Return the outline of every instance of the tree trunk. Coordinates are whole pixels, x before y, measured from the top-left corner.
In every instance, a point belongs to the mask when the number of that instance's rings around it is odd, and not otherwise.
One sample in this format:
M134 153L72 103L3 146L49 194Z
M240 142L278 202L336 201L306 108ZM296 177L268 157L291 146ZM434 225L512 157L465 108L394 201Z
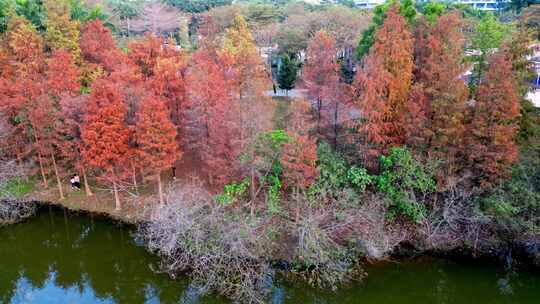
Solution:
M164 204L163 190L162 187L161 173L160 171L157 175L158 186L159 200L161 206L165 205Z
M135 189L136 194L139 195L138 186L136 175L136 170L135 166L133 162L131 162L132 172L132 177Z
M298 189L295 187L293 191L294 198L296 202L295 222L298 226L300 215L300 202L298 193Z
M252 167L250 170L250 177L251 181L250 186L250 198L251 200L250 213L252 217L255 215L255 197L256 193L255 184L255 170L252 165Z
M127 20L127 35L129 38L130 34L130 18L125 19Z
M118 191L117 185L115 180L113 178L113 188L115 199L115 209L116 211L120 211L121 209L121 204Z
M19 153L17 153L17 164L21 173L24 173L24 179L27 183L29 180L28 175L25 173L24 166L21 154Z
M65 199L63 191L61 179L60 180L58 169L54 155L54 153L51 153L51 158L53 165L57 182L60 198L61 200Z
M334 120L334 149L338 148L337 147L338 137L338 122L339 108L339 103L336 99L335 103Z
M90 197L90 196L94 195L93 194L89 185L88 180L86 173L85 167L83 166L81 166L82 170L81 169L84 182L86 196Z
M48 188L48 183L44 170L43 162L41 154L42 153L38 151L38 163L39 161L40 170L42 178L44 188Z
M320 135L321 133L320 129L321 115L322 105L322 101L319 97L317 100L317 134Z

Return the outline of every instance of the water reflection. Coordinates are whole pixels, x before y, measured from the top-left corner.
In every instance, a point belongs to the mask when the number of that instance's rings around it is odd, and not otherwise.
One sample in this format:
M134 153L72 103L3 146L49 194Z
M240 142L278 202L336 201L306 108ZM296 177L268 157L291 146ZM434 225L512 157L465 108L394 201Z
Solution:
M127 229L116 229L112 224L101 221L92 221L88 218L64 214L55 211L40 213L36 218L22 224L0 229L0 303L179 303L185 282L173 282L163 275L157 275L150 271L149 264L156 262L142 248L135 246Z
M45 212L22 224L0 228L0 304L41 304L148 303L227 303L221 297L201 297L197 289L186 281L172 281L166 276L153 273L149 266L158 261L133 242L129 229L116 227L111 223L90 218L66 214L60 211ZM312 289L302 284L277 284L268 302L275 304L290 303L389 304L427 303L454 304L474 303L479 304L535 304L540 302L540 275L532 273L518 273L490 266L472 265L460 265L444 261L431 260L427 261L404 262L375 266L368 270L369 278L363 283L355 284L336 293Z

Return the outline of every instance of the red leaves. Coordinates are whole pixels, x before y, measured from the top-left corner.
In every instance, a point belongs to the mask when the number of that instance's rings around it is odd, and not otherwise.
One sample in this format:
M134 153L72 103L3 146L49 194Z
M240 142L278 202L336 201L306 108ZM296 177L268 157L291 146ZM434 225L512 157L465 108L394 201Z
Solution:
M518 156L518 148L514 141L518 130L517 123L519 116L519 101L515 81L512 75L512 67L503 54L495 54L491 56L485 78L478 88L477 96L474 107L474 112L471 124L469 126L469 159L477 174L482 185L487 186L496 183L509 174L510 167L516 160Z
M310 42L307 51L307 57L305 65L303 69L303 78L310 97L314 100L321 100L328 101L332 99L339 80L339 67L336 60L336 56L337 52L334 38L324 31L318 31Z
M171 167L174 162L181 157L176 140L176 128L169 118L167 108L164 102L156 97L152 96L144 100L137 115L135 134L135 138L138 145L138 159L141 164L145 164L144 169L157 174L162 171Z
M304 190L310 187L315 182L319 175L319 173L316 165L317 157L317 146L315 140L307 136L289 134L292 140L283 147L283 154L281 159L281 163L283 167L283 174L285 185L286 187L302 189Z
M73 56L67 51L56 51L48 61L46 77L46 83L48 94L57 98L58 98L63 94L76 95L80 90L79 78L80 74L78 69L73 60Z
M127 61L126 57L116 46L116 44L112 36L110 29L106 28L100 20L96 20L87 23L82 30L80 42L80 46L83 57L86 61L92 64L96 64L102 66L106 71L111 72L119 65Z
M82 137L84 144L84 157L87 163L94 168L103 170L107 174L113 174L114 170L118 171L126 161L125 156L129 149L128 145L129 133L124 121L125 115L125 107L118 85L105 79L99 79L92 85L92 93L88 101L84 122L82 126Z
M223 64L219 55L213 49L201 49L193 55L193 65L188 69L186 79L188 84L187 91L187 101L185 110L186 116L186 136L185 141L189 147L197 151L203 165L201 169L209 178L211 184L221 186L233 180L238 172L238 157L240 153L240 148L238 144L239 131L237 121L237 104L233 101L234 87L230 86L227 74L227 66Z
M397 7L393 7L388 13L384 23L377 32L375 42L365 62L364 69L358 72L355 84L360 94L356 100L362 111L362 117L365 122L359 128L360 133L364 135L368 145L367 162L373 161L373 156L377 156L386 151L391 147L404 144L407 137L407 130L412 129L407 124L406 114L415 105L409 102L412 81L413 63L413 40L406 21L397 11Z

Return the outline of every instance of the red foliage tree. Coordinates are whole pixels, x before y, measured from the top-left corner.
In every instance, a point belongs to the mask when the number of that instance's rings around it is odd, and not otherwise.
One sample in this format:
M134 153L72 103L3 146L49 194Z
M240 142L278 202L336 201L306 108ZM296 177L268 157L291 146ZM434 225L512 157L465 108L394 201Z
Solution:
M73 96L79 92L80 86L78 82L79 72L73 58L72 54L66 51L60 50L53 53L52 57L47 60L47 68L44 82L45 88L44 92L47 96L41 96L47 100L39 106L40 108L38 116L43 125L39 128L42 134L42 140L47 147L53 166L61 199L64 198L57 157L66 146L65 139L62 133L63 126L62 125L63 118L60 103L62 96ZM46 118L50 119L45 122Z
M307 51L307 59L303 69L303 77L308 93L309 98L316 101L317 121L317 131L320 135L322 112L327 103L335 101L336 95L336 91L339 85L339 66L337 63L337 51L334 38L324 31L318 31L309 43Z
M516 160L519 152L515 141L518 129L517 121L520 114L519 98L515 81L513 76L511 63L505 58L504 54L495 54L490 58L487 72L484 80L478 88L473 115L468 132L468 141L470 165L475 169L475 174L483 187L495 184L503 178L508 176L510 167Z
M126 61L127 61L126 56L117 48L110 29L106 28L100 20L96 20L86 23L83 27L81 32L80 45L82 55L85 60L91 64L103 67L106 71L110 72L114 70L116 66Z
M387 16L381 28L377 31L375 42L366 58L363 71L359 72L355 81L356 103L360 106L364 123L359 127L359 131L364 135L368 148L366 157L367 165L374 168L375 163L373 157L385 152L391 147L405 143L409 128L406 124L405 114L410 110L410 100L413 72L413 40L406 21L399 13L398 8L395 6L388 11Z
M217 186L221 186L237 178L239 149L236 144L240 133L234 119L237 108L233 101L232 94L224 65L215 50L203 48L196 52L192 59L193 65L188 69L186 77L187 86L186 115L186 143L192 149L197 151L203 164L202 170L208 177L210 184Z
M459 164L463 162L461 151L463 151L463 141L465 129L466 102L468 95L468 90L464 81L460 79L465 70L463 63L463 48L464 38L461 30L462 26L462 21L458 13L451 13L439 17L437 23L430 28L423 47L425 55L421 66L417 66L418 76L417 80L423 85L425 94L431 103L427 114L428 124L425 135L428 153L430 157L441 159L444 163L438 179L440 185L448 184L448 179L454 176L459 169Z
M305 190L311 186L319 176L319 173L316 165L317 157L317 148L316 141L310 137L289 133L291 141L284 145L281 161L283 169L283 178L285 186L293 189L295 197L297 200L296 212L295 214L296 220L298 223L300 211L300 204L298 198L296 197L299 191Z
M73 165L74 169L81 173L83 180L86 196L93 196L88 180L87 165L84 161L82 152L83 150L83 144L81 136L81 125L85 122L83 121L88 95L76 95L78 96L63 95L59 103L60 109L60 115L58 131L63 140L60 148L60 152L67 165Z
M172 41L165 47L163 38L159 38L152 34L148 34L142 39L131 43L128 45L130 58L139 69L154 94L165 100L168 107L171 121L176 125L179 137L185 128L183 120L186 95L184 74L186 69L186 57L184 51L178 51Z
M44 126L48 126L51 121L46 112L49 108L44 108L41 103L47 100L41 97L44 91L43 74L45 67L45 57L43 51L43 41L32 24L23 17L12 17L9 23L4 48L4 58L11 67L2 72L2 98L0 106L4 116L13 124L12 132L8 140L17 145L14 152L20 160L24 155L35 150L44 187L48 187L47 175L45 170L44 155L45 143L43 139Z
M84 121L81 129L84 146L83 154L86 162L101 173L101 177L112 184L115 197L116 209L121 210L121 204L119 195L118 182L122 179L125 172L125 167L123 167L129 148L128 144L129 136L129 131L125 123L125 108L119 86L115 83L110 81L106 78L102 78L95 81L92 87L92 93L88 101Z
M157 177L159 198L160 204L164 204L162 183L161 178L161 172L171 167L175 161L181 157L176 140L176 129L168 117L168 111L164 102L155 97L151 97L144 100L140 109L137 115L137 121L135 133L135 138L138 145L138 152L139 160L146 165L147 170Z

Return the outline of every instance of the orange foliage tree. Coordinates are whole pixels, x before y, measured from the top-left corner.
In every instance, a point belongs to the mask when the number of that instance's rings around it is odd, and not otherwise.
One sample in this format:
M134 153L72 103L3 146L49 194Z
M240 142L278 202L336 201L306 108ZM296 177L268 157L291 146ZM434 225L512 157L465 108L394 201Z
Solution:
M299 191L303 191L307 189L315 182L319 175L316 163L317 161L317 148L316 141L308 136L289 133L290 141L284 145L281 160L281 164L283 168L283 175L285 187L293 189L294 194L296 201L296 207L295 218L297 223L299 219L300 209L300 201L298 197Z
M192 66L187 70L186 80L188 84L186 105L185 109L186 115L186 142L189 147L197 152L203 164L202 169L212 185L221 186L234 180L237 176L239 168L238 156L240 152L237 144L240 134L234 119L238 105L234 103L233 95L222 59L214 48L208 47L199 50L192 56Z
M407 126L406 114L410 109L410 97L413 78L413 39L405 19L399 14L398 7L395 6L388 11L387 16L382 26L377 32L375 42L365 60L364 67L357 75L354 86L356 103L361 107L363 122L359 127L359 131L365 138L368 153L365 157L366 165L374 167L374 157L386 152L389 148L405 143L407 136L407 130L412 129Z
M485 78L478 89L472 117L468 132L468 152L470 164L475 171L475 175L483 187L495 184L503 178L508 176L510 167L516 160L519 152L515 141L518 130L517 122L520 114L519 99L516 84L513 76L511 63L505 58L504 54L495 54L491 56Z
M125 123L125 108L119 86L115 83L106 78L100 78L93 83L92 88L92 92L88 101L84 118L84 122L81 129L84 146L83 154L86 162L100 173L100 177L112 184L115 198L116 210L121 210L121 205L118 184L123 178L126 170L125 165L126 158L129 148L128 144L129 136L129 131Z
M428 155L433 158L437 158L443 161L442 169L438 175L439 185L445 185L459 170L459 164L463 163L463 141L465 129L466 103L468 95L468 89L465 83L460 77L464 74L465 68L463 62L463 49L464 37L461 30L462 26L461 16L456 12L439 17L437 23L430 28L425 43L422 47L425 53L423 62L417 62L418 80L423 87L430 106L427 112L428 123L425 129L425 136Z
M337 51L334 38L324 31L317 32L308 45L306 62L303 69L303 78L310 98L316 102L317 120L317 133L321 133L320 127L322 116L322 112L327 103L335 101L336 97L336 93L339 83L339 66L337 63Z
M159 200L160 204L164 204L163 191L161 173L172 166L175 161L181 157L176 140L176 129L174 125L170 120L167 108L164 102L153 96L144 100L137 115L137 122L135 132L135 138L138 145L138 154L140 162L146 164L146 170L155 175L158 185Z

